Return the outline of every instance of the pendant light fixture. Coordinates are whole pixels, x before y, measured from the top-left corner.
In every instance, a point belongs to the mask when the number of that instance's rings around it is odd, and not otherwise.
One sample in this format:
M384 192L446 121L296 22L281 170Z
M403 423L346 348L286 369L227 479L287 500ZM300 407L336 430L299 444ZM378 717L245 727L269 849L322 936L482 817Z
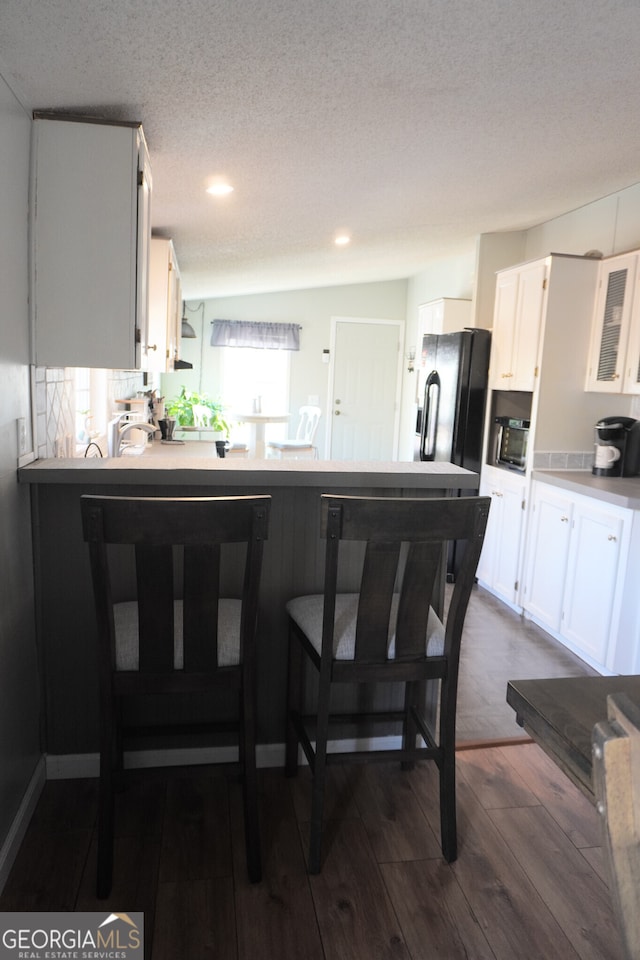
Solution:
M183 305L181 325L181 338L188 339L196 339L197 335L193 327L186 317L186 305L184 300Z

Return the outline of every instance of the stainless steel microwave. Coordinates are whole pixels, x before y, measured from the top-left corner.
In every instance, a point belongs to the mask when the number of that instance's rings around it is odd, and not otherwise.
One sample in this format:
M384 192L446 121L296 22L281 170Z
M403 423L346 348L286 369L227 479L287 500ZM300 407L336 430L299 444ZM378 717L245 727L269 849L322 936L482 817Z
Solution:
M498 426L496 442L496 464L507 466L513 469L524 471L526 467L526 462L530 421L522 419L506 417L496 417L495 422Z

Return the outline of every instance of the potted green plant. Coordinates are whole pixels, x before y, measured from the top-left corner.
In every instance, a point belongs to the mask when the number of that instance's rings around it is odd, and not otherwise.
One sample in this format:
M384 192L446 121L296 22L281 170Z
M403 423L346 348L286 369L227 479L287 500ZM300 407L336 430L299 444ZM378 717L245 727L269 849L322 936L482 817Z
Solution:
M207 426L211 427L228 438L230 431L230 425L226 418L224 405L219 401L214 400L205 393L187 391L183 385L179 396L169 401L165 406L166 416L176 419L176 427L192 427L196 426L193 407L205 407L210 413Z

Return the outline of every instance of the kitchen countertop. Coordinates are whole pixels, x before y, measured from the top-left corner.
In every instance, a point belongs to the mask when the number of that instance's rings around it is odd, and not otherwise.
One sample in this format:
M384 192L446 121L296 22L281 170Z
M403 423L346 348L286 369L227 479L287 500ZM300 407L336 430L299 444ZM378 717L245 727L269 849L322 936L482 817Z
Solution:
M625 477L611 478L594 476L590 471L546 470L534 470L532 474L533 479L543 482L580 494L588 496L619 506L630 509L640 510L640 477Z
M330 482L341 486L394 487L425 489L475 489L478 485L478 474L446 462L382 461L343 461L218 458L211 456L211 444L187 441L173 450L166 444L154 443L143 455L112 458L41 459L18 469L20 482L30 484L199 485L223 485L284 487L293 486L321 487Z

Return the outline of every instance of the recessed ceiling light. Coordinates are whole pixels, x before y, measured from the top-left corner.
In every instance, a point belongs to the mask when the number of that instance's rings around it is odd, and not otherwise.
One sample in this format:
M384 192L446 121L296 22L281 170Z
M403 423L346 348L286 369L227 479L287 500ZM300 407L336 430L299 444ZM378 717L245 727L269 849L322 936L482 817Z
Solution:
M334 243L339 246L344 246L350 243L351 237L347 234L342 233L336 236L334 240Z
M224 196L229 194L234 191L233 186L226 182L221 181L213 183L206 188L206 192L215 196Z

